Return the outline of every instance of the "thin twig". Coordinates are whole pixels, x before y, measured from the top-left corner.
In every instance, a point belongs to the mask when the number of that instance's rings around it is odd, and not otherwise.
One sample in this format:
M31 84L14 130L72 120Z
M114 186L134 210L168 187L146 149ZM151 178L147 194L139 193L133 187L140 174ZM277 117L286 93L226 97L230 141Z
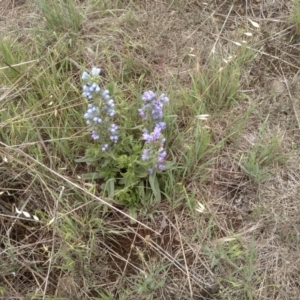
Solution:
M3 70L15 67L21 66L26 64L38 62L38 60L33 60L29 61L23 62L17 64L9 65L9 64L5 62L3 62L9 66L3 67L2 68L1 66L0 71ZM17 70L15 71L19 73Z
M214 53L215 53L216 44L217 44L220 38L221 34L222 33L224 29L228 19L230 15L233 8L233 5L231 5L230 9L223 24L221 29L213 46L209 55L209 58L211 54Z
M282 75L284 79L284 83L287 89L289 98L292 105L295 116L297 121L298 127L300 130L300 123L299 119L294 103L293 98L290 91L289 85L282 69L281 64L280 66L282 73Z
M55 227L53 228L52 237L52 246L51 253L48 266L47 274L45 280L44 279L45 284L43 294L43 300L45 299L48 285L49 277L50 275L52 262L54 254L54 250L55 234ZM62 185L61 190L58 199L56 199L55 203L54 218L56 218L57 211L58 205L58 203L62 197L63 193L65 188Z
M28 197L27 195L27 198L23 204L20 210L20 212L18 212L16 217L12 224L11 225L9 229L8 228L6 235L7 233L8 240L9 242L10 233L11 231L18 219L20 219L20 214L22 213L26 206L32 195L32 193L30 193Z
M170 221L169 219L170 224L172 224L176 230L179 236L179 239L181 247L183 257L185 265L187 277L188 282L189 286L191 299L193 299L193 291L190 278L190 274L187 263L186 258L182 241L181 234L179 228L179 226L178 221L176 216L175 215L177 229Z
M47 148L41 135L38 127L36 123L35 122L34 118L31 118L31 122L34 124L38 137L43 148L45 152L48 157L49 162L50 164L50 168L52 163L50 152L49 154L49 152Z

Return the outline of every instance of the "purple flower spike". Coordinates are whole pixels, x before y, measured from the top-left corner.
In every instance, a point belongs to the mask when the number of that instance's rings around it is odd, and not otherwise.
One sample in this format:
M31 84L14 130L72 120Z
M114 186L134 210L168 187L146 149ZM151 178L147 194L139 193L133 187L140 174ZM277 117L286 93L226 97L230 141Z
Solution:
M156 99L156 95L153 91L149 90L149 91L144 92L142 96L142 100L146 102L148 101L152 101L155 97Z
M107 109L109 110L107 112L110 117L113 117L115 114L115 110L111 109Z
M101 71L101 69L96 67L93 67L91 71L91 74L94 75L99 75Z
M161 103L165 103L169 102L169 98L164 94L161 94L159 98L159 101L163 102Z
M152 142L153 140L153 136L150 134L149 133L147 129L146 128L143 132L143 137L142 139L148 142Z
M156 167L158 170L163 171L165 169L165 165L161 164L157 164Z
M82 74L82 80L86 80L90 77L89 76L88 72L84 71Z
M112 133L116 133L116 132L118 128L118 126L114 124L113 124L109 127L109 131Z
M114 135L112 135L111 137L110 135L110 140L116 143L118 140L118 136Z
M160 139L161 135L161 128L157 126L154 128L154 130L152 134L154 140L156 140Z
M160 163L164 161L167 155L166 151L165 150L161 150L163 151L160 151L158 155L158 159L157 159Z
M145 116L145 111L142 109L138 109L138 114L139 112L140 117L144 118L146 115Z
M102 151L106 151L108 149L109 145L108 144L104 144L101 149Z
M97 134L96 130L92 130L92 138L95 140L99 140L100 138L101 137Z
M142 155L141 159L144 161L149 160L150 158L150 156L152 152L150 149L144 149L142 153Z
M158 127L162 130L166 129L166 123L164 122L159 122L155 125Z
M168 153L164 149L164 144L166 140L162 133L162 131L166 129L166 124L163 120L163 109L165 103L169 102L169 98L164 94L161 94L158 98L153 91L145 91L142 95L142 99L145 103L138 111L140 117L146 121L149 121L149 124L155 124L152 133L147 129L143 129L142 140L145 140L146 149L143 150L141 157L142 161L146 161L153 158L156 161L152 162L155 164L148 171L150 175L156 170L161 171L165 170L165 165L164 163Z
M116 113L114 108L115 104L113 99L111 98L109 90L100 88L98 83L100 78L96 78L101 74L101 69L94 66L90 72L83 71L82 75L83 85L83 92L82 96L89 99L93 99L94 97L98 100L94 103L89 103L87 110L84 114L84 118L86 122L86 124L91 126L92 130L91 135L93 140L97 141L106 139L107 143L101 145L100 149L105 152L112 143L112 142L117 143L119 138L117 134L118 128L117 124L111 124L110 120ZM100 137L99 133L101 133L101 139ZM108 141L112 141L109 144Z

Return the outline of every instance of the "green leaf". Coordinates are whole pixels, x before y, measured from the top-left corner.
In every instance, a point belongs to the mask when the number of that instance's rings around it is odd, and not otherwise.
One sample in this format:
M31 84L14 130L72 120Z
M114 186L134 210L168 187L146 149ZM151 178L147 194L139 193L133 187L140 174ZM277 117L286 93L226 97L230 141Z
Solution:
M145 167L141 166L136 166L134 169L135 176L138 178L146 178L148 175L147 169Z
M159 183L155 173L149 175L149 182L153 193L155 197L158 202L161 202L161 192L159 187Z
M88 156L84 156L84 157L77 159L75 159L75 160L76 163L80 163L84 162L89 163L93 162L97 159L89 157Z
M107 186L108 196L111 198L113 198L115 191L115 179L113 178L109 180L108 181L106 185Z
M98 172L92 172L84 174L83 174L80 176L84 179L89 180L93 180L97 179L102 178L101 174Z
M137 211L135 207L130 207L129 210L129 215L135 219L137 219ZM135 224L136 222L134 220L130 219L130 222L131 224Z

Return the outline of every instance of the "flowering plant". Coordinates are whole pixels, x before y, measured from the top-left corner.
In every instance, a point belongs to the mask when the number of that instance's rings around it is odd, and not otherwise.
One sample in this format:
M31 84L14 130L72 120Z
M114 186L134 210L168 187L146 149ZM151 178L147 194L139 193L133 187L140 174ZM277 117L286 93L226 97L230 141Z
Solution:
M95 141L86 151L86 156L76 161L79 162L85 162L94 167L94 172L89 172L82 176L87 179L100 179L104 193L118 203L131 207L135 207L153 198L160 201L161 197L161 186L159 179L162 173L167 167L166 161L167 153L165 149L166 138L164 137L163 132L166 128L166 124L164 121L164 106L169 100L167 96L163 94L158 97L153 91L147 91L143 93L141 98L142 102L141 108L137 112L138 119L135 121L140 124L131 128L123 126L121 120L123 115L123 111L118 111L118 106L112 97L110 89L102 89L99 85L101 69L93 67L90 73L85 71L82 75L83 87L83 92L82 96L88 101L87 108L84 118L91 131L91 138Z

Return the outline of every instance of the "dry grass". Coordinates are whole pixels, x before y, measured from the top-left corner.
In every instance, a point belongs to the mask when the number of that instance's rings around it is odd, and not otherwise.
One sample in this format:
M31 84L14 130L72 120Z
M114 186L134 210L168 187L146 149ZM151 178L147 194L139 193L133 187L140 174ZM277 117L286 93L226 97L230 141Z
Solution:
M200 185L200 178L190 174L174 182L174 198L153 205L147 212L141 211L137 218L138 223L131 224L125 208L108 209L96 195L99 191L94 183L85 182L76 175L83 170L72 159L82 154L87 142L77 145L83 138L84 126L78 121L69 136L58 136L61 148L52 143L40 120L42 106L48 118L54 110L46 108L50 98L44 97L36 108L35 124L23 131L24 145L11 124L21 122L25 116L16 114L13 120L1 120L0 169L0 261L4 266L0 276L0 296L6 299L137 299L186 299L262 299L295 300L299 298L300 265L299 180L299 69L299 43L294 37L294 25L290 23L292 1L215 1L207 4L194 0L184 1L106 1L92 7L93 1L77 1L78 9L87 14L80 30L76 34L44 35L45 26L37 9L28 1L4 1L0 10L0 32L3 37L24 45L29 49L22 62L39 59L39 62L25 64L22 75L11 86L7 80L1 85L0 112L12 101L24 106L30 119L30 105L21 102L26 91L32 88L34 67L51 57L54 65L61 63L67 57L74 64L73 76L65 80L70 86L78 82L81 64L104 66L104 82L114 81L132 102L130 94L134 89L137 93L148 87L158 87L169 91L178 109L178 127L184 130L194 121L188 120L190 103L197 102L202 113L209 113L211 117L206 124L211 135L211 147L218 145L205 159L211 159L211 164L204 167L209 177ZM211 106L206 101L207 90L194 88L200 74L211 75L210 59L215 58L224 69L229 65L222 61L230 56L243 58L239 63L239 93L227 107ZM255 177L244 171L242 158L252 154L256 144L268 149L273 137L278 137L278 146L272 159L269 152L259 160L259 172L269 175L255 183ZM79 92L72 86L73 102L56 106L60 116L68 109L81 110ZM15 215L15 207L23 207L32 214L37 214L42 222ZM41 37L48 48L37 54L32 40ZM0 52L2 77L17 76L7 72L5 62ZM66 50L64 43L71 40L73 47L82 51ZM197 201L206 206L203 214L196 211ZM233 44L248 39L247 49ZM58 124L52 123L53 129L65 123L62 116ZM260 28L254 28L249 19L258 23ZM244 36L244 32L253 32L253 37ZM283 161L276 159L283 154L287 155ZM27 134L27 130L38 132L31 136ZM212 88L217 80L213 79L208 88ZM188 130L182 134L188 142ZM181 149L171 149L177 155L185 146ZM32 150L37 143L39 151ZM239 56L244 50L247 55Z

